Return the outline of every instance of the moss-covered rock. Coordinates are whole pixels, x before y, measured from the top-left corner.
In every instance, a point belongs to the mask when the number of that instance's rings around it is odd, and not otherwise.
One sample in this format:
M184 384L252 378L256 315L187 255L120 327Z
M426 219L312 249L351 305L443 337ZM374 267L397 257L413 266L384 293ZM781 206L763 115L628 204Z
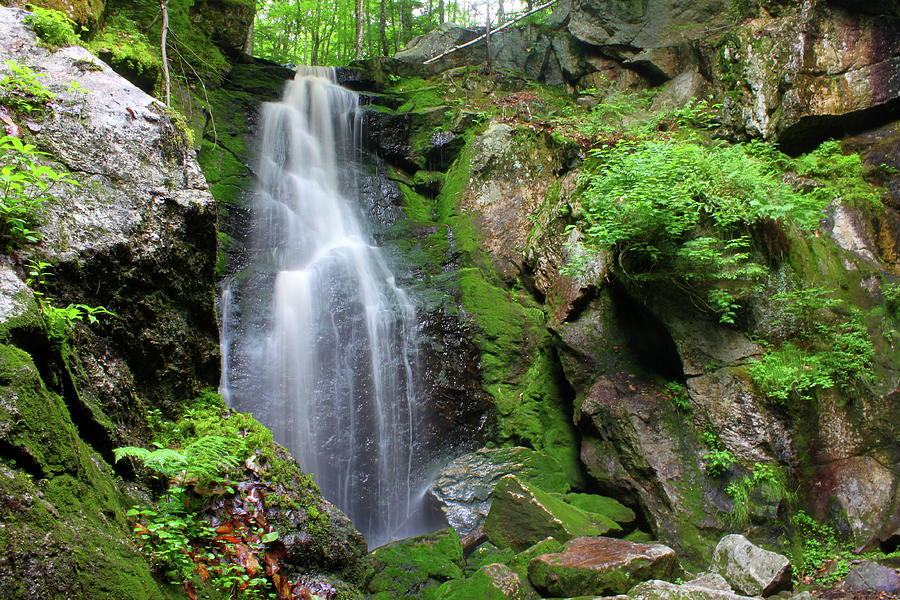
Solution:
M485 534L495 544L501 547L511 547L515 550L521 551L548 537L561 541L583 536L599 536L611 530L621 530L614 522L599 516L595 517L576 508L530 484L526 484L512 474L501 479L494 492L494 499L484 525Z
M95 598L111 600L124 597L140 599L177 598L180 594L153 579L150 565L136 550L125 512L132 504L120 490L121 482L99 455L82 440L63 399L47 389L30 355L13 346L0 346L0 497L0 595L11 600L38 597Z
M439 587L433 597L437 600L467 600L476 598L487 600L536 600L540 597L533 589L524 577L500 564L488 564L481 568L468 578L446 582Z
M462 578L464 561L458 534L452 529L445 529L434 533L398 541L383 546L371 552L372 571L365 586L372 598L377 600L434 599L439 585L449 580Z
M625 593L636 584L649 579L670 579L678 575L679 569L674 551L663 545L645 545L612 538L597 537L593 538L578 538L566 544L562 552L554 554L547 554L537 557L530 562L528 574L531 582L537 589L550 596L565 597L584 595L608 595Z

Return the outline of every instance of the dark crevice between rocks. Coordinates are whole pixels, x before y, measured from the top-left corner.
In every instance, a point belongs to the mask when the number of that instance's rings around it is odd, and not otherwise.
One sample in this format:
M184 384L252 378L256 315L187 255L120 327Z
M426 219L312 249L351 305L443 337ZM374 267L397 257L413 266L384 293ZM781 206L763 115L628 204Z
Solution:
M563 322L571 323L577 321L587 308L588 309L592 302L599 294L600 289L596 287L592 286L582 290L581 294L571 304L568 312Z
M890 554L896 552L900 549L900 534L896 534L879 543L879 548L882 552L886 554Z
M823 142L830 139L839 139L855 135L887 125L900 119L900 99L895 99L889 102L869 108L840 115L814 115L805 117L781 133L778 138L780 149L788 155L796 156L813 150Z
M649 375L684 384L686 380L682 362L673 338L663 323L641 302L629 294L623 285L611 278L607 285L613 305L614 317L624 335L628 353L635 362L635 366L639 368Z
M535 279L534 266L529 263L523 263L519 269L519 280L522 286L538 304L544 306L546 298L545 294L538 289L535 284Z
M71 419L81 439L95 450L109 465L116 465L113 450L114 445L108 431L94 419L92 412L78 393L76 384L62 354L47 337L43 332L17 330L10 333L15 345L29 353L45 386L62 398L68 410ZM119 474L128 474L127 470Z
M11 466L30 475L35 481L45 479L47 476L37 461L29 454L22 449L9 443L0 437L0 457L6 459L11 462Z

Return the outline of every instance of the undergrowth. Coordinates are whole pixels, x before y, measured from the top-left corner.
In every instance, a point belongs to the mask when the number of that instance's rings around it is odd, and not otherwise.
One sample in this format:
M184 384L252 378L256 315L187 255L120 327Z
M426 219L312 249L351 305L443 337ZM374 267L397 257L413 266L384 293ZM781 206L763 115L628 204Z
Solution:
M28 5L28 9L33 13L25 17L25 22L29 24L37 36L40 45L52 51L56 50L61 47L72 46L80 44L81 40L76 32L78 27L76 23L60 11L40 7L33 5Z

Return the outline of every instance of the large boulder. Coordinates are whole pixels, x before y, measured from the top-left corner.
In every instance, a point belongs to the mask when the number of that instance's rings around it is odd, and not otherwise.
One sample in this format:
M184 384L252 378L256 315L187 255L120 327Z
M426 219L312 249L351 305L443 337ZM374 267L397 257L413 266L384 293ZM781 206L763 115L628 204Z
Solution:
M649 579L669 579L675 577L679 570L675 552L666 546L660 545L640 544L608 537L583 537L569 541L560 553L540 555L531 561L528 573L530 581L541 592L553 597L570 597L584 595L608 595L624 593L636 584Z
M844 586L851 590L872 590L889 594L900 594L900 575L897 570L870 561L866 561L854 567L848 572L844 580Z
M734 534L723 537L717 546L712 556L711 570L719 574L737 591L744 594L768 596L789 588L791 584L791 565L788 559L782 555L759 548L741 535Z
M602 516L585 512L541 490L535 486L522 482L513 474L502 478L496 487L493 502L484 524L485 535L495 544L501 547L511 547L517 551L523 550L543 539L549 537L564 541L583 536L600 536L612 530L622 530L615 522Z

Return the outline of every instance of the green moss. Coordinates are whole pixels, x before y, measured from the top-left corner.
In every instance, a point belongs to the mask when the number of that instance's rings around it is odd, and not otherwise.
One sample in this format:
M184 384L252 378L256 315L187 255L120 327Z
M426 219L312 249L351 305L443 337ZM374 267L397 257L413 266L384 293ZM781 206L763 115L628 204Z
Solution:
M411 187L402 183L397 183L403 195L404 207L407 217L415 221L426 222L432 221L432 207L430 201L425 197L417 192Z
M458 535L454 529L446 529L433 533L392 543L371 552L373 572L367 584L368 591L373 594L372 598L396 600L433 598L438 586L442 582L463 577L463 554Z
M602 515L613 521L622 524L626 524L634 522L636 518L634 511L611 498L595 494L573 493L565 494L564 500L568 503L579 508L585 512Z
M516 555L515 551L510 548L500 548L489 542L485 542L473 551L466 560L466 573L470 574L484 566L495 563L507 565Z
M30 356L21 349L0 345L0 430L4 431L4 442L14 449L0 464L0 534L0 565L18 565L15 569L0 568L0 596L12 598L27 597L33 580L41 580L42 589L58 591L58 597L83 597L84 590L90 590L90 597L100 599L133 598L142 600L177 597L153 579L149 565L135 552L125 511L130 503L120 494L111 468L80 439L64 401L45 387Z

